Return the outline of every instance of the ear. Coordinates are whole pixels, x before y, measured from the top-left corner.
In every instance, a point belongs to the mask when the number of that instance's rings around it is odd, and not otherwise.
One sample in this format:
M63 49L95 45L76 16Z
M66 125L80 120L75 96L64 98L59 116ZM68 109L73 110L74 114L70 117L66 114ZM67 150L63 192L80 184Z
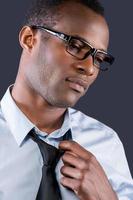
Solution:
M35 31L33 31L31 27L27 26L24 26L21 30L19 34L19 41L22 48L28 51L31 51L36 41L36 39L35 34L36 36Z

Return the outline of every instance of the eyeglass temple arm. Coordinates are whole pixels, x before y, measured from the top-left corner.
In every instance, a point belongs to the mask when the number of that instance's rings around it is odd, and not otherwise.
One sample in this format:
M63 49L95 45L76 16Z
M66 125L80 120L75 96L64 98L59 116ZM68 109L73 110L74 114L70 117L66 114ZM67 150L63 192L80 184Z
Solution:
M62 33L54 32L48 29L45 29L46 31L59 38L65 41L68 41L70 36L68 36Z
M70 38L70 36L64 34L59 32L53 31L47 28L45 28L41 26L39 26L35 27L43 30L44 30L49 33L65 41L68 41Z

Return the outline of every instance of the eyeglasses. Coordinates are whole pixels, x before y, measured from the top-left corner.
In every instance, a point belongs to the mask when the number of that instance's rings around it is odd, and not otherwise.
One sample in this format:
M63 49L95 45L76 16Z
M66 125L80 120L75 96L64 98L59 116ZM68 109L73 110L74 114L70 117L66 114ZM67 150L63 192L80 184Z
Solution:
M47 32L57 37L62 40L66 43L66 51L71 55L75 57L79 60L83 60L87 58L87 57L91 55L93 59L93 65L98 68L102 71L104 71L108 70L109 66L113 64L114 60L114 57L106 52L107 51L100 50L95 48L87 42L82 39L79 37L77 37L69 35L53 30L50 29L43 26L36 25L32 25L31 28L35 29L39 29Z

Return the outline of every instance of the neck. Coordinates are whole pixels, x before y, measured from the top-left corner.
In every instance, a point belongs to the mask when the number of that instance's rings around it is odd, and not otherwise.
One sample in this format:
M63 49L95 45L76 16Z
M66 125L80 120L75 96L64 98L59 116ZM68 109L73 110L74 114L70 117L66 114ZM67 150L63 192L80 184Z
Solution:
M17 83L17 80L12 90L12 96L17 105L20 109L27 117L29 120L39 128L39 130L46 132L49 134L55 130L59 129L60 128L62 124L64 119L64 115L66 110L65 108L58 108L50 105L39 95L34 92L30 89L23 86L22 85L21 83Z

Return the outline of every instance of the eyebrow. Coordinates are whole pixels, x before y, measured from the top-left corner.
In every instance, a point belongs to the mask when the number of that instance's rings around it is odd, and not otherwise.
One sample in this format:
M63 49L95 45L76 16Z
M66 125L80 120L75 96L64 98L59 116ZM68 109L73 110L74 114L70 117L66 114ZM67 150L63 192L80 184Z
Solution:
M98 49L92 46L94 45L91 45L91 43L87 41L87 40L83 38L78 35L72 35L72 37L74 37L84 42L89 45L98 50L102 51L106 53L108 53L107 50L103 49Z

